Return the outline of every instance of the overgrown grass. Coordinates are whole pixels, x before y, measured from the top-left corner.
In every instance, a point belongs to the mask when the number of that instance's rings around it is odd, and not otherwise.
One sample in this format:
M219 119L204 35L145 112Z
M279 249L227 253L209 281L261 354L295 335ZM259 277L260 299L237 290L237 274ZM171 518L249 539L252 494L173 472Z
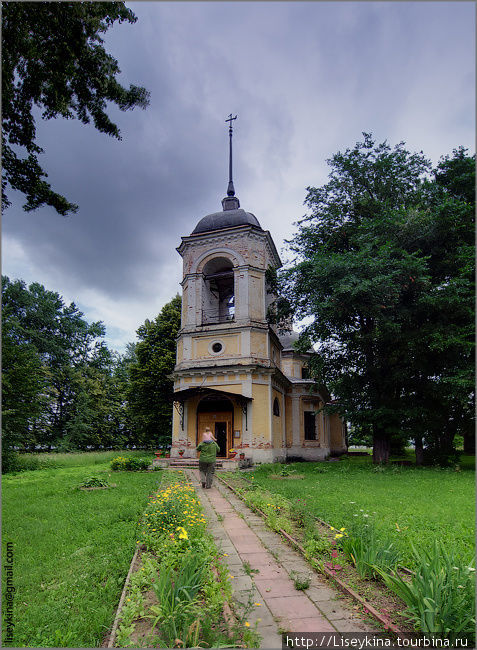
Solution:
M96 465L101 465L110 461L117 456L122 456L127 458L142 457L147 457L154 458L154 453L146 450L111 450L107 451L77 452L64 453L54 452L31 453L19 454L19 464L27 469L35 469L38 465L40 469L74 467Z
M6 542L12 542L14 555L13 580L16 588L13 615L15 630L13 641L3 645L35 647L99 647L112 622L137 540L137 523L158 480L161 473L114 472L114 481L118 486L111 490L83 491L75 489L82 480L93 473L108 480L110 474L108 462L118 451L81 454L56 454L47 456L63 466L58 469L44 469L3 476L3 554Z
M279 473L281 465L262 465L251 473L243 473L244 477L275 494L281 494L338 529L345 526L347 530L356 527L357 521L368 522L385 538L392 542L410 568L416 565L410 544L418 548L430 548L436 538L441 540L448 550L452 549L456 555L466 561L473 555L475 547L474 536L475 493L474 472L469 469L458 471L451 469L406 467L399 466L389 467L373 466L370 458L359 457L330 463L299 463L290 465L290 469L297 469L305 478L299 481L269 479L269 475ZM471 463L461 463L461 468L467 467Z

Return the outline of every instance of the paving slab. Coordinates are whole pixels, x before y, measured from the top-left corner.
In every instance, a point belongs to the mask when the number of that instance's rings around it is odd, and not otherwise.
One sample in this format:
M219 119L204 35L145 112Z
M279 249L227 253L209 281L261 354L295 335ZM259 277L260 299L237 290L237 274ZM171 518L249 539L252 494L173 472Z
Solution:
M222 559L227 565L236 610L253 627L256 623L256 628L262 639L260 647L282 649L282 632L342 632L355 631L378 632L377 628L355 616L343 603L337 600L338 592L330 587L308 564L305 560L276 534L268 529L261 518L252 513L246 505L216 479L212 489L201 489L197 470L187 470L186 473L195 486L209 524L209 529L222 552ZM310 588L304 591L296 591L293 578L298 574L310 577Z
M306 596L302 595L294 596L287 596L271 597L265 596L264 599L273 615L280 617L288 618L294 620L304 618L314 618L312 617L322 618L319 613L316 607Z
M263 597L269 598L287 596L292 596L296 595L296 589L289 579L265 579L257 575L254 579L255 584Z

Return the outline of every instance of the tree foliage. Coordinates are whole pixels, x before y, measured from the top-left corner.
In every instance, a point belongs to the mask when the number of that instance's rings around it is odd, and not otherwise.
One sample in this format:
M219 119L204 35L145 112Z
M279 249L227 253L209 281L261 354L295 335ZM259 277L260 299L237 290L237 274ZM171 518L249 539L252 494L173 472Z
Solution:
M136 331L140 340L135 349L137 361L130 366L130 381L128 396L131 418L138 436L142 444L153 445L170 442L172 427L173 388L172 374L176 359L176 340L181 320L181 297L178 295L163 307L159 315L152 321L148 320Z
M305 330L304 345L318 344L319 352L312 361L317 378L328 385L338 400L340 412L355 425L372 430L375 461L387 461L392 440L413 438L439 448L449 457L454 436L471 427L473 386L473 269L474 161L462 147L440 161L435 171L422 152L412 155L401 142L392 149L386 142L377 145L370 134L364 134L364 141L326 161L331 166L330 181L321 188L309 187L305 202L311 213L301 221L291 247L297 257L284 276L284 293L299 318L312 320Z
M104 326L99 322L88 324L74 303L66 305L59 294L48 290L38 283L33 283L28 287L20 280L10 281L9 277L2 277L3 328L2 344L3 366L2 418L4 447L34 448L38 446L45 447L83 448L96 442L100 431L104 431L104 423L92 417L86 417L86 405L96 398L99 404L108 410L108 392L97 376L109 369L110 353L101 338L104 334ZM76 424L80 410L83 409L81 432Z
M18 450L70 450L134 447L152 447L170 442L172 426L173 383L171 377L175 363L176 337L180 327L181 298L177 296L163 308L154 321L147 320L138 330L139 342L129 344L123 355L110 351L103 340L105 330L102 322L88 323L74 303L67 305L59 294L48 290L39 283L26 284L20 280L11 281L6 275L2 280L3 326L2 349L3 374L2 409L2 437L3 471L15 466L12 453Z
M107 104L112 103L124 111L138 106L145 108L148 103L148 93L144 88L132 85L127 89L118 82L117 76L120 72L118 62L104 50L102 35L116 22L136 22L136 16L121 2L10 2L2 2L2 129L3 159L2 196L4 207L10 204L6 191L8 186L23 193L26 197L25 210L30 211L44 205L51 205L61 216L77 211L77 206L53 190L45 179L47 175L40 165L38 157L44 150L37 144L34 107L40 109L43 120L55 118L78 119L85 124L92 122L99 131L120 139L120 131L106 113Z

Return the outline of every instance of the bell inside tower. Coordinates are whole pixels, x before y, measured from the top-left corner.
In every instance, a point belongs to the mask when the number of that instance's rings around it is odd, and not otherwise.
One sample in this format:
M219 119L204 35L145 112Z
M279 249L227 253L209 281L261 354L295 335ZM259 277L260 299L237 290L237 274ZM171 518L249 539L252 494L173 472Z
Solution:
M228 259L219 257L211 260L204 266L203 273L202 325L233 321L235 314L235 294L233 265Z

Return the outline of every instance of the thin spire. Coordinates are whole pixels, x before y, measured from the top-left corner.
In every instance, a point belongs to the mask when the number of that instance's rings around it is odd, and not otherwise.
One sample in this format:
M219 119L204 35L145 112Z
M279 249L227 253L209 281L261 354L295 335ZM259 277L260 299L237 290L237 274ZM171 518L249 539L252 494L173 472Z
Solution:
M232 122L233 120L237 119L237 115L234 117L232 117L232 112L225 121L229 123L229 181L227 193L228 196L234 196L235 192L233 183L232 170L232 137L233 133Z
M238 209L240 205L239 201L237 197L235 197L235 191L233 182L232 167L232 139L233 133L232 122L237 119L237 114L233 117L231 113L225 121L229 123L229 179L227 191L227 197L222 200L223 209L226 210Z

